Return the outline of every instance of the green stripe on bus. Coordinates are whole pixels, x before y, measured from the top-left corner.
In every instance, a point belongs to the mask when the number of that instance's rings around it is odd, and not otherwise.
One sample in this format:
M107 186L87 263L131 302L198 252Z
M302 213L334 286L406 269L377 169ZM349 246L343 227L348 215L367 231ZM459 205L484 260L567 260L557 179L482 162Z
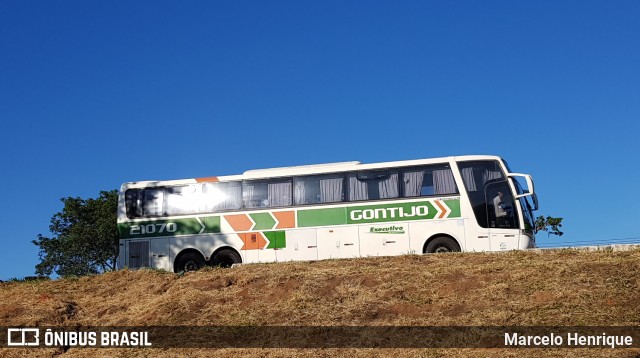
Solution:
M456 218L461 217L460 204L460 199L446 199L442 201L448 206L451 211L451 212L448 216L448 218Z
M207 217L202 217L200 218L204 225L205 225L205 229L203 233L220 233L221 231L220 216L211 216Z
M298 210L297 214L298 222L298 227L326 226L352 224L402 221L421 220L427 220L434 219L438 213L438 210L433 202L429 200L424 201L403 203L397 203L378 205L365 205L349 207L322 209ZM460 217L460 198L455 199L445 199L441 201L451 210L446 217L450 218Z
M257 213L248 215L253 219L253 221L256 223L252 230L268 230L273 228L276 223L271 214L267 212L263 213Z
M118 229L120 234L120 238L125 239L134 238L157 237L183 235L187 235L211 233L220 233L220 216L211 216L209 217L154 220L124 223L118 224Z
M328 226L331 225L342 225L347 224L346 207L342 207L340 208L321 209L299 210L297 212L297 217L298 227Z
M270 249L279 249L286 248L286 238L285 231L270 231L262 233L268 238L269 242L268 246L265 248Z
M420 202L397 203L378 205L366 205L346 207L318 209L298 210L297 215L298 227L332 226L337 225L355 224L434 219L438 212L432 201L418 201ZM220 216L207 216L209 217L153 220L118 224L119 235L122 239L182 235L191 235L201 233L220 233ZM271 213L254 213L249 215L255 223L253 230L260 231L272 229L276 223ZM449 208L448 218L456 218L461 217L460 198L454 199L442 199L442 202ZM284 237L274 239L273 242L285 241Z
M352 207L348 208L348 224L372 223L396 221L423 220L428 219L432 219L436 216L437 211L432 203L428 201L421 202L397 203L381 205Z

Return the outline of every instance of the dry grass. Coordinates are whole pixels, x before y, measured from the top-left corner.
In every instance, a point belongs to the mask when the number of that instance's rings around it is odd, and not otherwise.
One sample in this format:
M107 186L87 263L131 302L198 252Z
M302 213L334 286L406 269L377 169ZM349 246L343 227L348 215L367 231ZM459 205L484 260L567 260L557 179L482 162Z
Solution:
M640 324L639 284L640 276L640 250L621 252L560 250L543 252L475 253L438 255L414 255L390 258L375 258L297 263L246 265L230 269L209 269L183 276L150 270L112 272L97 276L41 282L0 283L0 318L4 326L50 326L231 325L284 325L313 326L324 325L515 326L552 325L631 326ZM638 350L574 350L422 349L418 350L386 349L281 349L158 350L71 349L62 356L219 356L223 355L272 356L409 356L540 356L638 356ZM28 355L52 356L61 352L43 349L28 351ZM0 356L24 355L18 350L0 350Z

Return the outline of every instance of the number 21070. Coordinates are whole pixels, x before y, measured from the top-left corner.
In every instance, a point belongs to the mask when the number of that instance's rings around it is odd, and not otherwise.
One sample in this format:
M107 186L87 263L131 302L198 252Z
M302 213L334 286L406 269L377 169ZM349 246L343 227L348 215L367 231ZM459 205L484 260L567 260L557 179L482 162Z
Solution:
M135 225L130 226L130 235L139 235L159 233L166 233L164 232L172 233L177 231L177 223L159 223L157 224Z

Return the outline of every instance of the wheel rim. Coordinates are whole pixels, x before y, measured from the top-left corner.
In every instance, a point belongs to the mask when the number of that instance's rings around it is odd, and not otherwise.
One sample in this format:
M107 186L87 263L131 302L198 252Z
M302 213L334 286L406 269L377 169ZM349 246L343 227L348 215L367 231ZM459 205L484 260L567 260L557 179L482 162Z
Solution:
M235 260L233 258L226 255L224 255L220 260L218 265L223 268L230 268L235 262Z
M184 271L196 271L199 267L198 263L194 260L189 260L191 261L187 261L184 266Z
M447 253L452 251L451 249L446 246L438 246L434 251L434 253Z

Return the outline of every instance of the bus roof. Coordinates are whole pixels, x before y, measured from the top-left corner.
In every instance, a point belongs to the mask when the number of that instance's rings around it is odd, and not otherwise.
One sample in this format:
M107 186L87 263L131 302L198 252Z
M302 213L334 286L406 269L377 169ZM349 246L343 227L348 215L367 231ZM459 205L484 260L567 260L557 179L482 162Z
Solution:
M466 155L464 156L455 156L409 160L374 163L362 163L358 161L354 161L308 165L248 170L240 175L232 175L172 180L148 181L129 182L122 184L121 191L131 188L136 188L179 185L192 184L202 182L223 182L273 178L305 175L354 171L380 169L391 167L403 167L443 163L449 163L453 161L486 160L502 160L499 156L491 155Z

